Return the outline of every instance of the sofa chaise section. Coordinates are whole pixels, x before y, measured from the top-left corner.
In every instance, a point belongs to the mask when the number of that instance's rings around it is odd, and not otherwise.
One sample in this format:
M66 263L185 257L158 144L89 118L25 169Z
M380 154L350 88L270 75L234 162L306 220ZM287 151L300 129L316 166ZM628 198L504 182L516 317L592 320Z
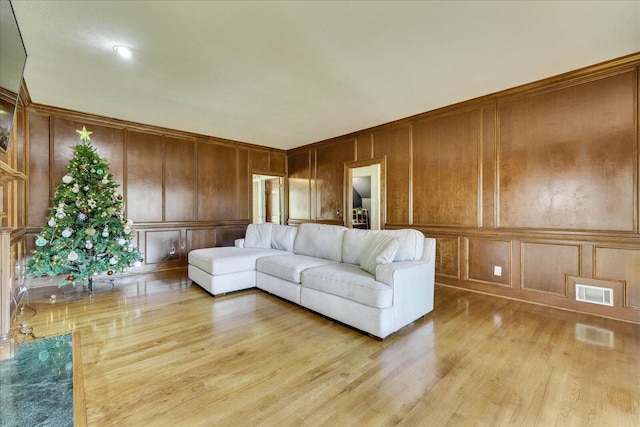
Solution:
M226 247L217 247L193 250L189 254L188 277L214 296L221 295L229 292L252 288L256 286L256 261L265 256L283 254L288 252L273 249Z
M244 239L237 240L234 247L221 247L198 249L190 251L188 257L188 275L190 279L211 294L217 296L229 292L247 289L256 287L256 261L262 257L289 254L293 251L293 242L298 231L294 228L267 223L258 225L250 224L248 228Z

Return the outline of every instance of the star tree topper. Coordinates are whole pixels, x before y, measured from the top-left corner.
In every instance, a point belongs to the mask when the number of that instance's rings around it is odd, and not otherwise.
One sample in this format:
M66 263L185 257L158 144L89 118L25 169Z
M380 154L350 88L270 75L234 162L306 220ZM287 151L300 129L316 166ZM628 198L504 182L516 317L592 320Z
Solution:
M88 131L84 125L83 126L82 130L76 130L76 131L80 136L80 140L85 143L90 141L90 136L93 132Z

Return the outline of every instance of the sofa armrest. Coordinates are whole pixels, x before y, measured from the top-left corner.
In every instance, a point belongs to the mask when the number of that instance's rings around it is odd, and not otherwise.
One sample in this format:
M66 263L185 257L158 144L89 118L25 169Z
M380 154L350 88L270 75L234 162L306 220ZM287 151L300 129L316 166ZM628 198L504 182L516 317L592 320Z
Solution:
M393 305L395 328L396 330L412 322L433 310L434 303L435 259L431 258L430 261L421 260L417 261L396 262L378 265L376 271L376 280L392 287L393 291Z
M407 261L395 262L384 264L379 264L376 268L376 281L381 282L393 287L395 283L398 283L400 278L407 279L412 276L416 280L424 279L424 277L420 277L420 273L424 271L425 267L430 263L421 259L416 261Z
M240 248L244 248L244 243L245 239L243 238L239 239L236 239L234 242L234 246Z

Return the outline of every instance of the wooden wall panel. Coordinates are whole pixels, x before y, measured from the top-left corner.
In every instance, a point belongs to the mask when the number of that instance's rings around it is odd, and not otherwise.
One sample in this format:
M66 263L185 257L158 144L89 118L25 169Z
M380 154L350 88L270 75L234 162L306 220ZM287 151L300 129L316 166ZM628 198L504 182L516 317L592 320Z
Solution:
M511 275L512 277L512 268L511 264L512 256L512 246L510 241L504 241L483 239L469 238L468 271L469 279L505 286L512 286ZM497 266L501 268L501 275L499 276L494 274L494 267Z
M287 163L287 159L285 154L280 152L275 152L271 151L269 158L269 171L278 174L282 174L282 175L286 174Z
M126 200L127 216L135 222L163 222L163 140L161 136L136 132L126 132L126 169L127 173Z
M455 237L438 237L436 240L436 264L435 269L437 275L441 275L456 278L460 278L460 259L459 255L460 251L460 245L459 238Z
M28 226L43 226L48 216L51 196L50 191L50 121L49 116L35 113L28 113L29 127L28 141L29 159L29 191Z
M481 153L482 183L481 187L482 191L479 196L482 202L481 222L479 225L486 228L495 228L496 204L496 129L497 110L495 103L484 106L481 110L481 118L482 134Z
M144 232L145 236L145 247L144 252L145 264L153 264L168 261L180 260L182 256L181 245L181 234L180 230L148 230ZM169 250L172 247L175 251L174 255L170 255Z
M287 159L288 163L289 193L289 218L296 220L311 220L310 187L311 172L310 157L310 150L300 152L290 155Z
M235 239L243 238L246 233L246 226L234 226L230 227L218 227L215 234L216 240L216 246L234 246Z
M120 185L119 193L123 193L124 173L124 130L92 124L55 117L53 121L54 145L53 144L54 167L52 179L52 184L54 190L66 173L66 167L73 156L73 147L81 143L76 130L81 130L84 125L88 131L93 132L90 136L92 144L100 156L109 160L109 171L114 177L114 181Z
M355 160L355 140L346 140L336 143L318 148L316 152L316 175L315 179L316 203L316 214L315 219L320 220L326 220L343 221L343 216L337 215L337 210L344 211L344 163Z
M269 152L264 150L249 149L249 158L250 166L252 171L265 171L269 170Z
M357 137L356 142L356 160L364 160L373 158L373 142L371 134L364 134Z
M374 150L373 157L387 157L386 188L386 221L390 224L409 224L410 202L410 174L411 170L410 153L410 125L404 125L383 130L373 134L373 140Z
M165 221L192 221L196 220L196 213L195 209L196 201L196 170L195 141L164 137L165 149L165 176L164 180L165 188Z
M186 232L187 239L187 243L189 250L193 250L203 248L216 247L216 232L215 227L211 229L187 229Z
M601 279L623 280L626 281L625 297L624 306L636 309L640 309L640 248L629 248L617 247L595 246L594 278Z
M237 194L238 190L237 173L237 157L236 148L231 146L199 142L197 149L198 217L198 221L219 220L232 220L237 218Z
M634 70L585 83L505 101L499 103L499 195L500 199L499 226L506 227L578 230L636 231L635 181L636 167L637 74Z
M581 267L581 251L579 245L551 243L523 242L521 252L522 273L521 282L522 289L566 297L570 290L567 285L568 276L578 276L582 274Z
M249 153L247 149L241 148L237 148L237 180L238 184L237 193L237 213L235 219L242 220L249 222L251 216L249 199L252 191L251 184L251 180L249 166Z
M438 116L417 122L413 124L413 224L429 225L478 226L480 115L478 109L453 114Z
M25 139L24 128L25 130L25 123L28 123L28 118L25 110L22 106L18 105L16 110L15 121L15 129L12 129L12 134L15 139L13 148L15 152L15 170L22 173L27 173L27 144L24 143Z

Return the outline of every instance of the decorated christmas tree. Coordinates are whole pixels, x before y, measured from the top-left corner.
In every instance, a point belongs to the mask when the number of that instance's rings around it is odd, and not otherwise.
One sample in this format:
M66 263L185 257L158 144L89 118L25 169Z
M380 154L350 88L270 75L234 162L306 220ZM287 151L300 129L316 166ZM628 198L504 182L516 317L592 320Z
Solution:
M100 157L90 141L90 132L84 127L79 131L81 143L73 147L74 155L67 166L67 172L58 186L52 200L48 221L36 239L36 248L26 265L26 273L30 276L64 276L58 286L82 284L87 285L92 291L93 277L106 272L110 277L115 273L125 272L130 266L141 266L142 256L130 241L135 234L131 220L124 218L124 205L122 195L117 192L118 185L108 171L108 160Z

